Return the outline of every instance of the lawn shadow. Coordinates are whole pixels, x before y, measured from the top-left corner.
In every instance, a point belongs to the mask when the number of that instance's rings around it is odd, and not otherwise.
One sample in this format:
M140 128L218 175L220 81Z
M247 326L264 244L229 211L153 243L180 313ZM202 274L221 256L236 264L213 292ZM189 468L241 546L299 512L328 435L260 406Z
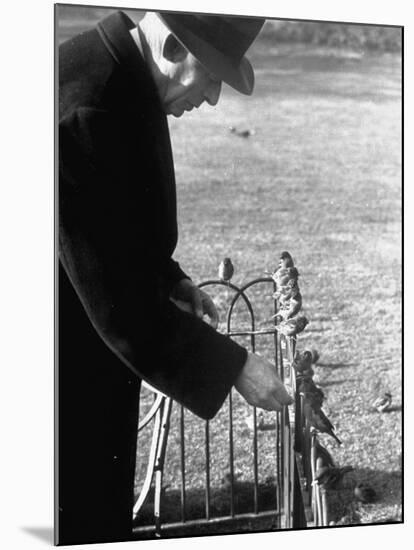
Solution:
M229 517L231 512L231 500L230 485L210 486L209 508L210 518ZM161 510L162 523L182 522L181 505L181 489L168 489L162 493ZM192 488L186 490L185 521L206 519L206 492L204 488ZM234 514L254 513L254 484L250 482L243 482L234 480ZM258 512L276 511L276 487L273 481L258 485ZM135 522L134 527L154 524L154 492L153 487ZM263 521L259 522L256 530L270 529L275 526L275 519L269 518L267 527L264 527ZM234 527L222 525L222 533L234 532ZM200 528L195 525L193 534L198 534ZM250 525L248 530L255 530L255 525ZM244 527L240 527L240 531L244 531Z
M341 384L347 382L359 382L359 380L357 379L353 379L350 378L346 379L332 380L326 381L322 381L318 382L318 386L319 385L322 387L335 386L333 385Z
M32 536L45 542L49 545L53 545L54 541L54 536L53 538L54 532L53 527L22 527L21 530Z
M399 412L401 412L402 408L401 405L393 405L388 409L382 412L384 413Z
M377 523L400 522L401 518L399 513L396 509L395 516L391 515L385 518L381 517L380 521L375 519L375 509L379 506L385 507L385 506L397 508L402 505L402 470L386 471L363 468L357 468L348 474L343 482L343 486L338 490L329 492L329 511L330 519L336 522L341 521L341 524L348 524L367 523L367 519L370 515L374 518L372 523ZM376 497L372 503L363 503L356 499L354 495L354 489L357 483L363 483L372 488L376 492Z
M337 369L349 368L354 367L357 365L354 363L323 363L317 362L315 366L318 367L334 370Z

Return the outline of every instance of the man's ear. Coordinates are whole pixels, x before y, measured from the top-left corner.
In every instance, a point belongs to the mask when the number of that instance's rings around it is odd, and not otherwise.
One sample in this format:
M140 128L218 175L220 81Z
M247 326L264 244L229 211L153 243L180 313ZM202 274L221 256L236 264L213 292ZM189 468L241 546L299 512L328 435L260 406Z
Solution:
M171 32L166 38L164 43L163 50L163 54L164 58L173 63L181 62L187 57L188 52L178 41Z

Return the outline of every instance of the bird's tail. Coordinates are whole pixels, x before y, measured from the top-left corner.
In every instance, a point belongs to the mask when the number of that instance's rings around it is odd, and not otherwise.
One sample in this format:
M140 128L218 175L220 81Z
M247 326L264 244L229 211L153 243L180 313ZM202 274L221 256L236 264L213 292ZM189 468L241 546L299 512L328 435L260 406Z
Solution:
M312 356L312 364L316 364L320 357L320 356L317 350L316 349L312 349L311 351L310 349Z
M334 430L331 430L331 434L330 435L336 440L339 445L342 445L342 442L338 437L333 431Z

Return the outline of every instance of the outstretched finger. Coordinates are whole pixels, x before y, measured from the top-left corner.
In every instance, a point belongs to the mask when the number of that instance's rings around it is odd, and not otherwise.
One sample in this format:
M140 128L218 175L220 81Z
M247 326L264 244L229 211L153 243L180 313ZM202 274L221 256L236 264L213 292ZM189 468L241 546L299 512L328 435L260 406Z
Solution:
M277 400L281 405L290 405L293 403L293 399L289 394L286 388L283 383L279 380L278 381L278 382L273 393L276 401Z
M210 319L210 324L212 328L217 329L219 321L219 318L217 310L215 305L213 301L209 295L205 293L203 293L203 299L204 313L208 315Z
M192 302L193 312L195 316L201 319L203 318L203 310L202 297L200 291L196 286L192 290Z

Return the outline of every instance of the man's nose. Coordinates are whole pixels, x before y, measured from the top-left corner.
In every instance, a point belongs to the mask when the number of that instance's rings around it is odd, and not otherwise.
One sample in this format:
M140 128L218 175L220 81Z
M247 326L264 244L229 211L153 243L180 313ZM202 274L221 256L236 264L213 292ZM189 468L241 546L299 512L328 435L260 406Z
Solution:
M210 84L206 90L205 94L204 95L207 102L208 103L212 106L216 105L219 99L221 91L222 82L220 81L215 80L211 80Z

